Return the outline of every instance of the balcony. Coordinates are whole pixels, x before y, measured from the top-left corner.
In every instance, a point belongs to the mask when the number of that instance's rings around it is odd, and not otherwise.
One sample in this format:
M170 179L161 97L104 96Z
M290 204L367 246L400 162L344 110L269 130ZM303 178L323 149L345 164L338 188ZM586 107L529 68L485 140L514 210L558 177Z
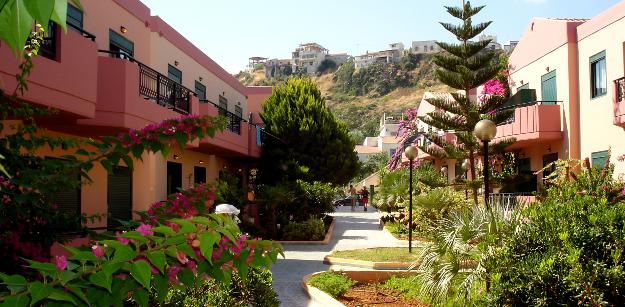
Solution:
M228 121L224 131L216 133L214 137L201 140L199 147L200 151L210 154L221 155L226 155L234 157L248 157L246 156L260 157L260 149L252 150L256 143L256 134L255 125L251 125L247 121L207 100L202 100L199 106L199 114L202 116L207 115L215 117L220 116L226 117Z
M34 67L28 79L28 90L21 98L36 105L58 109L60 113L55 116L55 121L67 123L77 119L93 118L95 114L97 98L98 54L94 36L82 30L78 31L69 30L65 33L58 27L50 27L54 29L45 37L40 50L41 55L33 60ZM11 93L16 87L17 83L15 77L19 70L18 61L6 44L0 44L0 76L7 92Z
M99 126L105 129L110 128L111 132L130 128L138 129L152 123L156 123L166 119L179 117L183 114L197 113L197 98L193 97L193 92L146 65L126 54L100 50L103 56L98 57L98 82L96 114L95 119L83 120L78 122L83 125Z
M512 149L545 142L562 139L563 135L561 124L561 106L552 101L534 101L532 102L510 106L502 109L514 108L514 113L510 120L498 126L496 139L516 138L516 142L508 148Z
M623 77L614 81L615 85L615 90L614 113L614 117L613 121L614 125L620 126L625 129L625 77Z

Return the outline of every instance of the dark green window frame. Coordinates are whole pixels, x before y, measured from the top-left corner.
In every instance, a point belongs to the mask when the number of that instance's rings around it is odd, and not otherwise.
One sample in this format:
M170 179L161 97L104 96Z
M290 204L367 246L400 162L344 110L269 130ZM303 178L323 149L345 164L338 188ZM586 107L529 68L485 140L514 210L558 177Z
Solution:
M179 84L182 84L182 71L178 69L170 64L168 64L168 77Z
M206 100L206 86L198 81L195 81L195 91L199 100Z
M546 93L546 89L545 87L546 83L551 81L553 79L552 83L553 82L555 83L557 79L556 78L556 70L553 70L546 74L541 77L541 96L543 103L544 104L548 105L552 105L556 104L557 98L557 82L555 85L554 92L552 93ZM554 97L550 97L550 94L554 95L552 96Z
M604 96L607 94L607 88L608 84L607 77L607 70L606 53L607 52L603 51L594 55L589 59L590 65L590 72L591 98L596 98Z
M223 110L228 110L228 99L221 95L219 95L219 107L225 109Z
M134 56L134 43L126 38L120 34L116 32L109 28L109 42L110 48L109 46L110 51L115 51L122 52L130 56Z
M605 151L593 152L591 155L592 166L595 167L595 166L600 168L603 169L607 160L609 152L606 149Z
M72 25L74 27L78 29L83 29L83 20L84 16L82 11L76 7L68 3L67 12L67 19L66 21L68 25ZM70 29L74 29L71 26Z

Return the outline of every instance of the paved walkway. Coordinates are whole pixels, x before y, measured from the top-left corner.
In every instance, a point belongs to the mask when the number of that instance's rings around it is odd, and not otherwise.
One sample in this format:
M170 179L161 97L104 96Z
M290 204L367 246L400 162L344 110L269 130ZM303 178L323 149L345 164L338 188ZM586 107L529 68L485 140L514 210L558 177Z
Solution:
M337 219L331 243L327 245L284 245L286 259L279 258L278 262L272 266L273 280L273 287L277 291L283 307L310 307L315 306L303 290L301 284L303 276L315 272L342 268L337 266L331 266L323 264L323 257L335 250L346 250L375 247L407 246L406 242L397 240L389 233L379 227L379 213L370 207L368 212L363 212L361 207L354 212L348 207L340 207L333 215Z

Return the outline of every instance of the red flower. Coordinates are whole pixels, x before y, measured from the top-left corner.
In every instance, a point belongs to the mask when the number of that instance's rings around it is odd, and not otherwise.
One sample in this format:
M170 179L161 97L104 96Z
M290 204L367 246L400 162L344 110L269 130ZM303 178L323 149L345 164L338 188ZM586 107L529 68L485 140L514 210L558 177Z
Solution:
M60 270L65 270L67 267L67 259L65 255L60 255L62 256L55 256L55 263L56 267Z
M97 244L92 246L92 251L94 255L98 258L100 258L104 257L104 248L97 243L95 243Z

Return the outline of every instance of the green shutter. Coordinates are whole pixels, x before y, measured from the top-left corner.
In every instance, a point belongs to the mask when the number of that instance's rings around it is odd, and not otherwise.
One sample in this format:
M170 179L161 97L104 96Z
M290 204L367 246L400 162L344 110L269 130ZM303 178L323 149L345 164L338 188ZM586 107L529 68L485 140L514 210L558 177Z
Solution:
M593 152L591 155L592 162L592 166L595 167L603 168L605 165L608 155L608 151L602 151L598 152Z
M107 198L108 206L108 210L107 223L109 228L120 226L118 220L127 221L132 220L132 171L126 167L117 166L113 168L113 172L108 174Z
M606 57L606 53L605 50L603 51L598 53L590 57L590 63L596 62L597 61L601 59Z
M547 104L551 105L556 104L557 98L556 70L554 70L546 74L541 77L542 89L542 96L543 104Z
M525 83L525 84L518 87L517 86L517 91L524 89L529 89L529 83Z

